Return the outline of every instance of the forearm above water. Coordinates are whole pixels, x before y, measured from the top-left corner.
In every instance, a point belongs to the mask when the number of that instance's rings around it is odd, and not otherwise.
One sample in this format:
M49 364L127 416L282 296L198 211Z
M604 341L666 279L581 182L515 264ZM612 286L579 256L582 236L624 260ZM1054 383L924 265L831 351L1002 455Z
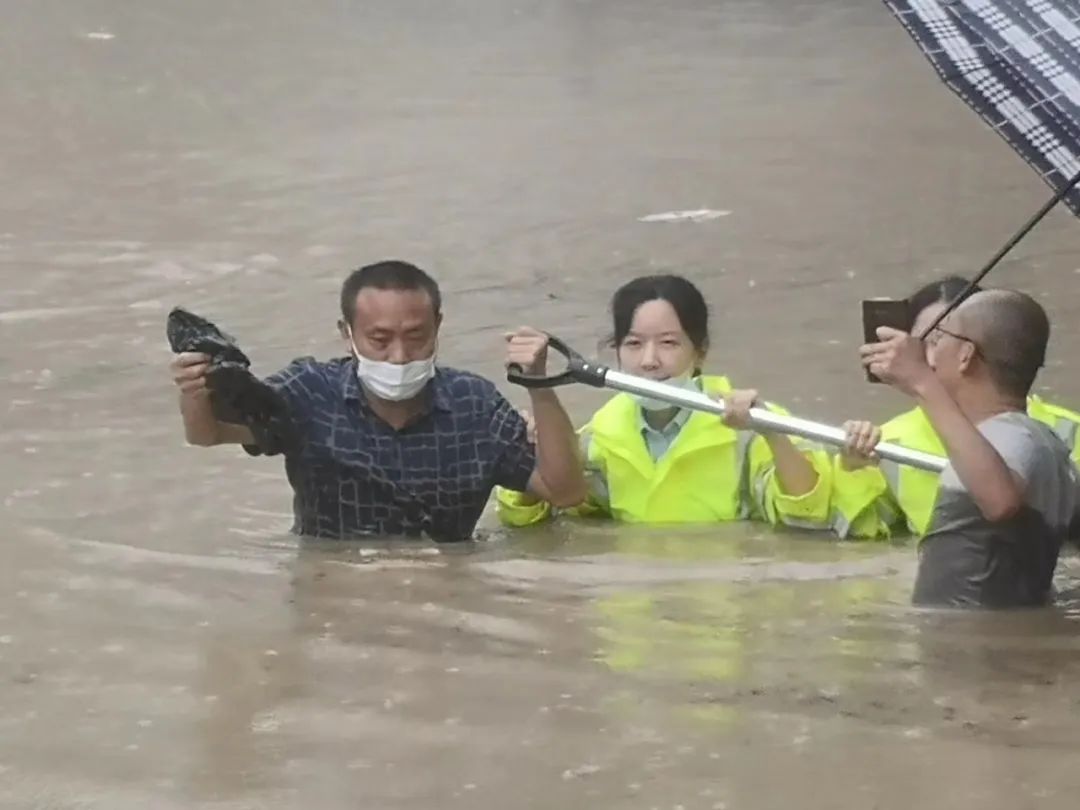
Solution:
M795 447L787 436L776 434L765 434L765 438L773 455L776 478L782 492L787 495L797 497L807 494L814 490L818 482L819 474L805 454Z
M533 391L531 396L534 417L536 424L537 470L547 492L533 492L556 506L566 507L578 505L587 497L588 489L584 476L578 450L578 440L572 424L556 395L549 391Z
M255 444L254 438L247 426L219 422L214 415L209 393L205 390L192 393L180 393L179 405L184 427L186 441L191 445L208 447L223 444Z
M973 499L986 519L992 522L1003 521L1015 514L1023 506L1024 496L1022 486L997 451L964 414L939 381L933 378L918 392L918 401L947 450L949 460L959 479Z

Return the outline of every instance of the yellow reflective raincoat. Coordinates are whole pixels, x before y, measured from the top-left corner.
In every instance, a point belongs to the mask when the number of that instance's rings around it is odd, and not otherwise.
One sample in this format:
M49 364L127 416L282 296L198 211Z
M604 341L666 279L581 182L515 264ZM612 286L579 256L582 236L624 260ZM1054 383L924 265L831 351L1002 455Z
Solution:
M604 515L623 522L648 523L717 522L744 519L815 529L828 529L832 468L831 460L824 450L801 444L818 474L816 488L802 496L792 497L780 491L770 450L764 438L750 431L739 431L726 426L718 415L696 412L689 416L665 454L653 460L641 431L640 408L628 394L618 394L596 412L591 421L581 430L587 473L594 483L592 497L571 512L581 515ZM551 514L547 503L528 504L524 495L499 488L496 492L498 514L505 525L520 526L536 523ZM700 377L704 392L721 396L733 390L726 377ZM787 413L775 405L766 405L773 412Z
M844 470L838 453L834 458L832 514L833 529L840 538L888 538L893 532L906 530L920 537L927 530L938 493L938 474L884 461L877 466L851 471ZM945 455L945 448L922 410L915 408L882 425L882 440L934 454ZM1080 413L1049 403L1034 395L1028 398L1028 415L1050 426L1067 445L1074 462L1080 462Z

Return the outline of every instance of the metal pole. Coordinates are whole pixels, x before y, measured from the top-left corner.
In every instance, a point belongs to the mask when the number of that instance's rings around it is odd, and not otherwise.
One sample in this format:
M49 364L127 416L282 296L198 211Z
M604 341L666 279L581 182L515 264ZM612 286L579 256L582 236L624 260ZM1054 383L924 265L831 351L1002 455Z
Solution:
M723 415L725 411L724 405L703 393L686 389L609 369L604 376L604 385L613 389L647 396L689 409ZM793 435L842 448L845 443L845 433L842 429L795 417L778 414L762 408L751 408L750 414L753 427L758 430L764 430ZM939 456L889 443L879 443L875 449L876 454L883 459L940 474L948 460Z

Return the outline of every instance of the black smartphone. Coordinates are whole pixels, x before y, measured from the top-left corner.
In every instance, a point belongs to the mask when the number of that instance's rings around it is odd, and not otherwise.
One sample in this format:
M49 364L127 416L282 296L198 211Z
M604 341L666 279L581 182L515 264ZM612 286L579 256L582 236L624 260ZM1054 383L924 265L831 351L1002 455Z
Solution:
M913 323L913 319L909 304L905 298L900 300L881 298L862 300L862 308L864 339L864 343L876 343L880 340L877 334L878 327L884 326L910 333ZM880 379L867 368L866 373L868 382L881 383Z

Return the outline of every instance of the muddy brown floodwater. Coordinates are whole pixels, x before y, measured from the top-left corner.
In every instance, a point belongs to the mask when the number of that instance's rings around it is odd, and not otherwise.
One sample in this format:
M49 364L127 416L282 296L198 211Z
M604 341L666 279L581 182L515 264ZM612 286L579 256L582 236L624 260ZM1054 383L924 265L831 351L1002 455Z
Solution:
M280 460L184 447L166 366L165 313L180 303L224 325L267 374L299 354L333 355L336 289L347 269L376 258L405 257L433 270L446 290L442 360L499 378L501 330L528 321L591 353L606 329L606 299L619 282L649 269L677 269L701 284L715 309L711 367L813 419L884 418L907 406L895 393L865 384L855 359L861 297L904 294L937 272L973 272L1049 193L1031 171L947 90L880 2L768 0L481 0L85 2L7 0L0 44L0 808L136 808L632 808L670 810L766 808L1075 808L1080 790L1080 565L1063 559L1054 610L963 616L911 610L912 547L848 544L743 525L674 530L564 523L513 535L485 517L486 542L443 551L420 544L302 547L288 534L290 499ZM1079 406L1080 252L1075 221L1056 211L994 275L1042 297L1056 324L1043 393ZM730 213L702 222L640 222L647 215L701 207ZM603 394L574 388L565 399L582 420Z

